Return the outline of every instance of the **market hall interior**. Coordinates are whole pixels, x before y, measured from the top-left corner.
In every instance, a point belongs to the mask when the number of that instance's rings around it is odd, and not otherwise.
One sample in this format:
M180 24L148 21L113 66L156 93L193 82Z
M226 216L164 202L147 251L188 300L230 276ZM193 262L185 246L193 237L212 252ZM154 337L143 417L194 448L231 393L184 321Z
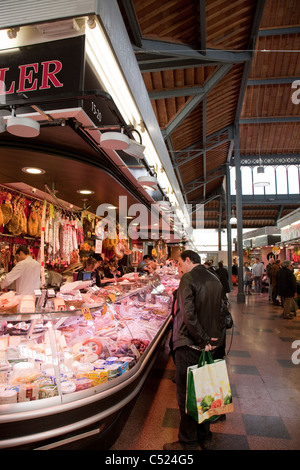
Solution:
M234 330L227 330L226 360L233 398L234 412L227 415L225 420L211 424L212 438L207 450L296 450L300 448L300 350L300 317L296 316L291 320L284 320L282 316L282 308L269 302L267 293L247 296L245 304L237 303L235 290L229 294L231 311L234 319ZM112 446L110 450L161 450L164 443L178 440L179 411L176 400L176 386L174 382L175 365L169 353L168 340L161 349L160 355L119 436Z

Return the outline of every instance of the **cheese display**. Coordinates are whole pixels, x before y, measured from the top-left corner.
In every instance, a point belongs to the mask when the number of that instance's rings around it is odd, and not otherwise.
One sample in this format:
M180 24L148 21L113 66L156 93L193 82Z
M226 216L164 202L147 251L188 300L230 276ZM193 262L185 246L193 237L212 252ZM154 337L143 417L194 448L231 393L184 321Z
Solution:
M22 403L60 396L70 396L82 393L95 393L108 383L127 373L136 365L170 314L173 290L178 286L179 281L175 276L165 274L158 279L152 279L143 285L143 281L131 281L131 291L123 290L119 285L82 294L83 307L73 311L31 314L2 315L0 319L0 413L2 405L6 411L8 405L17 406ZM71 286L65 286L60 293L61 296L78 296L78 282Z

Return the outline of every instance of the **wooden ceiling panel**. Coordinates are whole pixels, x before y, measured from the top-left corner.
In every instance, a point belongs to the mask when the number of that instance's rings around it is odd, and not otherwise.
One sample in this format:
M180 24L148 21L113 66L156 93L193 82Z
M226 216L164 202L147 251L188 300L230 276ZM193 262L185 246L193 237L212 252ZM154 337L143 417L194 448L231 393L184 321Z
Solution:
M166 0L163 2L155 0L148 0L144 1L136 0L132 1L139 22L139 26L143 37L151 38L155 38L166 41L170 41L193 44L197 44L199 32L198 28L198 24L194 19L199 15L198 6L198 2L193 0L185 0L179 2L175 0Z
M282 34L282 35L259 37L258 39L256 51L251 67L249 78L251 79L255 78L260 79L265 78L288 77L299 77L300 73L300 59L299 55L300 45L300 34Z
M261 29L274 28L286 26L299 26L299 0L266 0L263 14L260 27Z
M207 23L207 47L236 50L243 50L247 48L249 40L249 34L251 27L251 19L253 15L254 2L245 0L238 0L234 2L230 2L225 0L209 0L206 5Z
M300 106L292 103L292 81L300 78L300 0L267 0L261 17L256 15L262 2L251 0L206 0L203 4L197 0L132 0L138 26L135 30L135 39L140 33L140 42L135 43L135 51L140 64L140 58L152 60L153 71L145 71L141 65L142 75L156 116L177 172L180 186L187 201L199 200L204 196L207 200L221 190L224 178L209 178L209 174L227 163L230 153L230 141L217 140L215 148L203 155L204 143L211 144L210 136L220 135L221 131L239 125L241 155L253 156L275 154L283 158L285 154L300 154L299 112ZM244 226L254 228L266 225L276 225L277 209L267 213L267 209L255 204L247 216ZM232 68L210 88L213 75L227 60L232 57ZM203 86L208 90L200 103L189 109L189 105ZM251 68L247 69L247 62L238 60L238 54L251 57ZM218 228L218 221L211 218L205 224L205 228ZM143 39L152 39L150 50L143 48ZM192 183L206 177L205 185ZM213 209L219 210L219 199L215 199ZM118 0L126 11L127 0ZM198 57L193 64L188 63L191 58ZM212 55L212 51L216 53L214 60L206 55ZM163 50L164 42L168 45L168 51ZM202 17L204 3L206 18ZM182 57L177 55L181 47ZM190 111L182 117L186 108ZM244 72L246 81L243 89ZM194 86L197 93L191 93ZM190 89L185 95L184 89ZM254 43L256 50L251 50ZM255 32L251 38L253 27Z
M277 154L279 155L284 154L299 153L300 143L299 123L282 123L264 124L263 123L255 124L245 124L240 127L240 153L246 155L258 155L259 153L264 154Z
M272 116L277 117L285 117L300 116L300 111L299 106L294 104L292 100L292 93L291 84L279 84L277 85L266 85L248 86L245 95L241 116L243 118L266 118Z

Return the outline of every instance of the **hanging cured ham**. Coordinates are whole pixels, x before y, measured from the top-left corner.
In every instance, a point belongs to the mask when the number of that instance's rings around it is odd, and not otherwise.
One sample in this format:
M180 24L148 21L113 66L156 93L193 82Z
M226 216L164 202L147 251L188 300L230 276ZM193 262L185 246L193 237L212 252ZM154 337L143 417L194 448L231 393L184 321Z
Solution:
M12 195L9 193L8 193L4 202L1 207L3 216L3 224L6 226L11 219L13 214L13 208L11 203Z
M3 215L1 205L0 207L0 227L4 226L3 225Z

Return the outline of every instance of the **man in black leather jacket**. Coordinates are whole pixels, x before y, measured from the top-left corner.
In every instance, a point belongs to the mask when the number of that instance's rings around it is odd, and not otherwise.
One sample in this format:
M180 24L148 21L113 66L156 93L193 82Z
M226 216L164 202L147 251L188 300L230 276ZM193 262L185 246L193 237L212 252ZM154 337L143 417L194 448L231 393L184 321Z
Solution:
M222 285L218 277L205 268L201 263L200 255L192 250L186 250L179 256L178 267L183 273L178 290L173 325L173 338L172 338L176 369L177 400L181 416L178 435L179 441L163 445L164 450L196 450L200 446L204 448L203 442L206 438L211 436L208 422L199 424L190 416L185 413L186 386L187 368L198 363L202 350L212 351L218 344L218 338L220 338Z

